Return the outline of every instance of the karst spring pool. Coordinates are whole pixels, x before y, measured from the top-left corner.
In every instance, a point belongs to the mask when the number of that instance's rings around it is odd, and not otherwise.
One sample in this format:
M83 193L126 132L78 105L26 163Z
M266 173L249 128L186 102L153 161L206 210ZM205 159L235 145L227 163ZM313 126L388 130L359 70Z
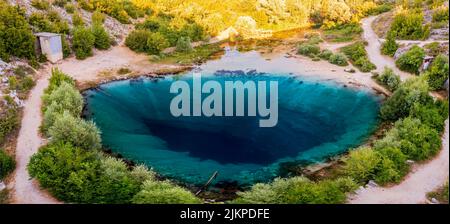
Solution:
M371 133L376 125L380 99L370 92L349 88L330 82L318 82L290 74L280 73L261 73L257 71L211 72L204 68L202 80L213 80L223 83L227 81L278 81L278 95L279 101L278 122L276 126L271 128L261 128L257 125L261 117L192 117L174 117L170 112L170 102L176 95L169 92L170 85L177 80L186 80L192 86L191 74L155 79L145 78L112 82L85 92L87 101L86 117L95 121L102 133L103 144L114 152L119 153L126 158L151 167L162 176L198 186L204 184L214 172L219 171L215 183L223 181L246 185L258 182L267 182L278 176L286 175L285 164L308 163L320 162L329 157L343 152L362 143Z

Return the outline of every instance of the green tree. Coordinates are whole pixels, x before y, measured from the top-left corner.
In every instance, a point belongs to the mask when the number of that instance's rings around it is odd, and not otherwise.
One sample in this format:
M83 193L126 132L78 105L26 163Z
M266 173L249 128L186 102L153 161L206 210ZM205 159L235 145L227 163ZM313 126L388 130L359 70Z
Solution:
M140 191L133 197L132 202L138 204L197 204L201 202L200 199L196 198L192 193L167 181L152 181L147 180L143 184Z
M34 44L35 38L27 21L25 17L25 12L21 8L8 5L5 1L0 1L0 56L2 60L8 61L10 56L14 56L22 58L31 59L35 57Z
M394 92L392 96L388 98L382 106L380 110L380 117L384 120L391 121L395 121L402 118L409 116L412 106L416 103L422 104L426 104L432 100L428 93L429 88L427 84L424 79L420 78L413 78L409 79L399 86L399 88Z
M84 149L89 150L93 150L101 148L101 143L100 132L99 130L92 121L86 121L81 118L75 117L71 115L68 111L64 111L63 113L55 118L53 125L49 127L48 132L52 142L65 142L70 143L75 146Z
M425 51L420 47L416 45L414 45L414 46L396 60L396 64L398 68L399 68L403 71L405 71L416 74L419 74L419 69L423 62L425 55Z
M156 55L161 53L161 51L168 47L169 47L169 43L163 35L158 32L154 33L151 33L147 41L147 46L146 44L147 49L147 52L150 54Z
M111 44L111 40L108 33L107 32L101 24L97 24L97 23L92 25L92 34L93 34L95 38L95 42L94 44L95 48L103 50L109 49Z
M399 86L401 82L400 76L396 75L392 69L387 67L385 67L383 73L379 76L377 78L378 81L384 85L391 91L395 91Z
M127 37L125 43L125 45L131 49L132 50L138 52L146 52L147 50L147 42L151 35L151 32L147 30L133 30Z
M387 55L393 57L396 52L399 46L396 41L395 39L396 37L395 31L388 31L387 35L386 40L382 45L381 50L382 54Z
M0 147L0 180L1 180L12 171L14 170L15 166L15 160L10 156L2 149Z
M60 86L55 89L51 93L43 95L44 106L48 106L54 103L58 104L62 110L61 112L68 111L71 115L76 116L80 116L83 106L83 98L79 92L75 87L70 84L66 83L62 83Z
M49 190L49 192L57 198L66 202L87 203L95 203L97 186L96 182L101 174L100 161L95 151L87 150L75 147L68 143L57 142L43 147L39 151L39 152L33 155L28 165L28 169L30 176L37 179L42 187Z
M74 27L81 27L85 25L83 24L85 24L83 19L79 13L77 12L75 12L72 16L72 23Z
M176 51L181 52L188 53L193 51L193 46L192 48L191 42L189 37L180 37L177 42L176 47Z
M443 89L444 84L447 79L448 81L449 75L449 60L447 56L441 54L436 57L432 63L429 69L426 73L427 80L431 90L439 90Z
M94 46L95 42L95 37L91 30L87 28L79 27L74 29L72 44L73 51L75 52L76 58L81 60L93 55L91 54L93 54L92 50Z

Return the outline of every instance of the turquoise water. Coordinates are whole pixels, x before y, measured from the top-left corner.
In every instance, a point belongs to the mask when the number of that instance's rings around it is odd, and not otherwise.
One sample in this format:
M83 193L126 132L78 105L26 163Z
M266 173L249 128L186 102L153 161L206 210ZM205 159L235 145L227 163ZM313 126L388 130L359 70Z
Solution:
M300 164L320 162L329 157L343 152L362 143L368 136L376 125L380 99L371 93L359 90L355 90L330 82L319 82L284 73L260 73L254 70L247 71L237 70L203 74L203 81L214 80L222 84L226 81L278 81L279 107L278 125L271 128L259 128L260 117L173 117L169 109L170 102L175 95L169 93L170 85L177 80L186 80L192 86L190 74L182 76L171 76L160 79L143 79L119 81L102 85L96 90L90 90L85 93L87 101L86 112L88 118L93 119L101 130L103 142L105 146L129 159L145 164L164 176L195 185L204 184L215 170L219 173L214 183L233 182L244 185L259 182L267 182L278 176L288 174L285 168L286 164Z

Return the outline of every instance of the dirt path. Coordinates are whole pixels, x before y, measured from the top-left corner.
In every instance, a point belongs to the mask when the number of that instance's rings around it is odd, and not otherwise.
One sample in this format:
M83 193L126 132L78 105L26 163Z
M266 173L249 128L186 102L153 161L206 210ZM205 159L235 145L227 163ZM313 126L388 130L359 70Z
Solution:
M432 160L424 164L417 165L413 167L410 173L403 182L398 185L389 188L379 187L374 187L366 188L353 197L350 198L349 203L356 204L411 204L426 203L427 201L426 194L444 185L447 180L448 182L449 172L449 122L447 119L446 124L445 133L442 139L443 144L442 149L438 156Z
M37 72L39 77L36 85L31 91L29 97L24 104L24 112L21 124L22 124L17 141L16 155L17 167L13 175L12 182L13 188L12 199L12 203L27 204L36 204L61 203L40 188L35 180L30 179L27 169L27 165L32 155L36 153L41 146L46 143L39 133L39 127L42 121L41 106L41 97L45 88L47 87L52 67L58 67L64 72L70 75L80 83L84 83L97 80L111 78L101 76L101 74L106 74L106 72L115 73L117 69L125 67L129 68L133 72L139 74L145 74L166 69L179 69L180 66L173 65L153 64L148 60L148 56L141 54L137 54L123 46L116 46L107 51L97 51L94 56L82 61L72 58L62 61L55 65L49 65Z
M48 84L49 68L39 70L40 76L35 86L31 91L29 97L25 102L23 112L23 116L17 141L16 154L16 169L13 175L12 183L14 188L12 196L12 203L27 204L40 204L59 203L47 193L39 188L38 183L35 181L31 180L27 170L27 165L32 155L37 152L39 148L44 142L39 133L39 128L42 119L41 114L41 96Z
M363 34L364 39L367 41L368 45L366 46L366 50L368 54L369 60L377 66L376 71L380 73L383 71L385 66L393 69L395 73L399 75L403 81L411 76L411 74L401 71L395 66L395 60L387 56L381 54L380 50L382 41L378 37L372 28L371 24L378 16L372 16L362 20L362 27L364 31Z

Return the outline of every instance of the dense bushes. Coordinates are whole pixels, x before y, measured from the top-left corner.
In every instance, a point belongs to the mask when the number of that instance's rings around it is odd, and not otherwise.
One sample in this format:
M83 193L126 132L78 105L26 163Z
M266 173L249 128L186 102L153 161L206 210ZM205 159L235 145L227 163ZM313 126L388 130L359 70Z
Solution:
M108 33L107 32L101 24L96 23L94 24L93 24L91 29L94 37L94 44L95 48L102 50L105 50L110 48L111 44L111 40Z
M148 180L143 183L140 191L133 197L132 202L138 204L196 204L202 202L191 193L187 191L180 187L176 186L171 183L167 181L161 181L159 182Z
M317 182L313 182L303 177L292 177L294 178L282 179L275 179L271 184L256 184L248 191L238 193L240 197L234 201L235 203L268 204L320 204L343 203L346 199L346 193L356 189L356 185L350 178L342 178L334 180L328 180Z
M151 17L147 18L144 22L136 25L136 30L129 34L125 43L131 49L138 52L145 52L151 54L160 54L164 48L177 46L178 48L190 51L190 41L199 41L205 38L204 30L197 24L187 20L182 19L174 20L169 16L159 15L161 16Z
M156 55L160 53L166 48L169 46L169 42L167 41L163 35L158 32L154 33L151 33L148 38L147 41L146 45L147 49L147 53L151 54Z
M181 52L186 52L184 53L192 52L193 48L191 44L191 41L189 37L182 37L178 39L176 46L176 51Z
M302 55L308 56L310 57L318 55L320 52L320 48L319 46L315 44L305 43L301 43L298 47L298 53Z
M401 13L395 16L390 28L390 32L395 33L397 38L399 39L416 40L421 39L425 39L429 36L430 30L429 25L423 25L424 17L422 13L418 13L411 11Z
M416 45L414 45L414 46L396 60L396 63L397 67L403 71L406 71L412 73L419 74L419 69L423 62L424 56L425 58L425 51L420 47Z
M393 31L389 31L387 34L387 36L386 41L382 44L381 49L382 54L390 56L394 56L399 46L395 41L396 35Z
M5 137L18 127L19 123L19 121L18 112L16 108L12 107L7 109L0 114L0 144L3 144Z
M91 30L87 28L81 27L77 27L76 29L75 27L73 34L72 47L77 59L84 59L90 56L93 54L92 50L94 46L95 42L95 37Z
M421 104L425 104L429 103L432 99L428 94L429 89L427 84L423 78L410 78L401 85L393 94L390 98L388 98L381 108L380 111L380 116L383 120L390 121L395 121L402 118L409 116L411 108L417 103Z
M377 81L379 82L388 88L388 90L393 91L395 91L398 87L400 85L401 81L400 77L394 73L392 69L385 67L383 73L377 77Z
M427 72L426 70L425 76L426 76L431 90L438 90L443 89L444 84L447 79L448 79L449 75L449 60L447 56L443 55L439 55L434 59Z
M350 60L361 72L369 72L377 68L376 67L375 65L369 61L365 47L363 42L357 42L355 43L341 48L341 50Z
M48 10L50 8L50 4L49 1L45 0L32 0L31 3L32 6L37 9L42 10Z
M75 117L67 111L65 110L62 115L57 114L51 127L49 127L48 132L52 142L65 142L70 143L74 146L79 147L83 149L98 149L101 147L100 132L92 121L86 121L79 117Z
M341 66L347 66L348 64L347 60L348 60L346 56L345 55L340 53L337 53L332 55L329 57L329 61L332 65L333 64Z
M92 11L96 10L106 14L116 19L120 22L126 24L131 23L131 18L137 19L136 18L144 16L145 12L141 9L137 8L131 1L127 0L77 0L80 7L88 11Z
M164 36L159 33L153 33L149 31L145 30L136 30L129 34L129 35L126 40L125 44L131 49L138 52L145 52L151 54L158 54L164 49L169 46L169 45L168 41L164 38Z
M15 166L15 162L14 158L13 158L7 154L4 150L0 148L0 180L1 180L12 171L14 170Z
M57 11L51 11L46 13L38 12L32 13L29 18L29 23L34 27L37 32L48 32L64 34L69 34L70 30L68 23L61 18Z
M98 129L93 122L84 120L80 118L82 106L82 98L80 94L74 87L74 80L58 70L53 70L49 86L45 91L44 102L44 123L47 127L43 130L51 137L50 144L43 147L31 158L28 168L30 175L38 180L40 184L56 197L66 202L85 203L190 203L200 202L191 192L168 182L160 182L155 180L154 173L142 166L136 166L131 169L121 160L109 157L100 152L100 137Z
M17 7L10 6L6 3L4 1L0 1L0 58L3 60L8 61L10 56L18 56L16 57L31 59L35 57L34 46L35 37L34 37L32 32L25 17L25 14L23 10Z

